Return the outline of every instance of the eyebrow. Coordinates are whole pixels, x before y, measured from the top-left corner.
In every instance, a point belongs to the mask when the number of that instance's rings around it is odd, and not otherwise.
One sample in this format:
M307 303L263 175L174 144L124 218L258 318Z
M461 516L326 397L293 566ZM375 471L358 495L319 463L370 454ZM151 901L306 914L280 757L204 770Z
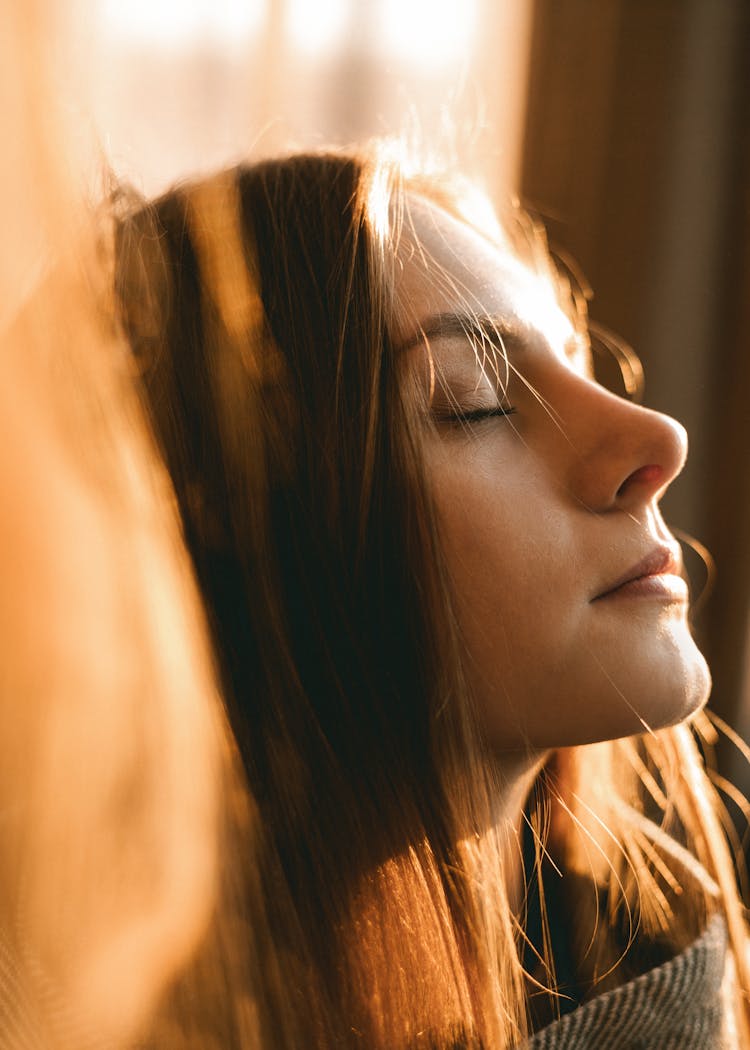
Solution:
M429 316L412 335L398 345L397 352L403 352L431 339L456 337L465 338L474 336L480 339L502 340L503 344L512 344L514 350L522 349L533 336L533 330L524 325L509 319L463 312L447 312Z
M515 352L529 347L537 338L544 338L541 332L528 324L511 318L462 312L445 312L428 316L424 322L419 325L414 333L396 347L398 353L411 349L421 343L428 343L430 339L458 337L465 338L473 336L481 340L501 341L504 350L511 349ZM588 345L588 339L582 339L581 333L574 331L565 342L564 349L566 356L571 357L581 349L582 342Z

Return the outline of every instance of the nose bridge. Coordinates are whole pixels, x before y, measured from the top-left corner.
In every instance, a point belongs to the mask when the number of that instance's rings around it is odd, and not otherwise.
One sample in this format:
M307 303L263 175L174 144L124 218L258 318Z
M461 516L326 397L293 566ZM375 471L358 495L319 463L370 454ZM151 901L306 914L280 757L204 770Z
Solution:
M574 423L570 435L571 469L570 481L574 488L576 497L593 509L602 510L615 508L630 509L661 494L683 468L687 454L687 435L684 426L665 414L622 399L587 379L574 376L577 402L565 416Z

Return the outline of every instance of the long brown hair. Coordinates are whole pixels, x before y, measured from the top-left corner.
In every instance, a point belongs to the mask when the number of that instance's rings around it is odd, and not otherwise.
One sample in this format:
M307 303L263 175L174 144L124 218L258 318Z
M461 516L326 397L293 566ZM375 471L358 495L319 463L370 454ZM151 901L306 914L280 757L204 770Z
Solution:
M524 933L508 901L503 868L508 843L491 816L500 774L487 755L463 678L460 642L432 504L422 481L418 405L391 338L399 235L407 186L461 212L461 196L437 181L407 180L398 164L373 151L295 156L239 168L175 190L128 213L119 226L117 286L125 328L139 368L153 427L175 487L185 535L201 588L238 753L237 790L228 803L224 894L209 941L162 1014L174 1046L192 1030L227 1047L510 1047L527 1031L527 990L522 963ZM593 842L600 860L593 877L609 887L609 908L635 916L647 937L663 936L679 949L714 906L727 910L741 988L747 988L742 918L715 807L690 731L682 727L629 741L572 750L551 761L537 788L536 841L572 869L586 867ZM712 878L678 880L634 812L649 807L696 852ZM601 932L596 972L615 968L618 951Z

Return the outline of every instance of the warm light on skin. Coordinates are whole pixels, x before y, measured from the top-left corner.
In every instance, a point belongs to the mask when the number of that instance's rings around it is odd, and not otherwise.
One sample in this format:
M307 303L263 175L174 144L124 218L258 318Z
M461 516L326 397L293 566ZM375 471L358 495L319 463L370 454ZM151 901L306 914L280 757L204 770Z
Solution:
M435 373L434 426L425 423L426 470L435 498L467 653L470 678L491 740L502 751L535 751L630 735L680 721L705 702L710 681L706 666L689 633L685 600L642 595L593 600L657 547L674 544L657 507L663 491L682 467L686 451L685 431L671 419L616 397L592 381L578 337L547 284L511 255L433 205L413 197L410 211L423 256L406 237L399 293L402 341L408 344L416 373L428 386L431 355ZM478 368L471 339L456 331L432 332L428 352L417 332L437 316L468 311L494 318L512 333L506 344L510 363L507 391L491 381L492 367ZM457 405L473 419L469 426L443 419ZM496 374L505 375L501 359Z

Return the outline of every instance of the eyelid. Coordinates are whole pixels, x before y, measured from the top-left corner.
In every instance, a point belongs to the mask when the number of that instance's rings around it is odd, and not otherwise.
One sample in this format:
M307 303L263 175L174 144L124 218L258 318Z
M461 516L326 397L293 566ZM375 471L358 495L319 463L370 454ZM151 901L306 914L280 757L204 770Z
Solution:
M515 370L508 360L508 342L523 346L522 327L516 323L486 315L478 316L451 314L438 317L428 331L422 330L423 342L426 347L427 410L435 422L460 423L466 425L486 419L502 417L515 413L516 409L507 402L508 389ZM460 343L471 347L474 359L469 362L461 354L459 369L449 366L445 372L439 365L441 354L433 352L433 340Z
M503 416L515 412L515 408L510 402L508 396L508 384L503 382L501 378L492 376L483 369L480 378L475 378L473 382L467 381L468 377L460 374L450 379L443 375L438 375L429 402L429 412L436 421L450 420L470 421L492 416Z
M503 386L507 386L511 369L508 346L518 342L518 331L505 322L487 317L482 317L471 321L465 333L477 356L477 362L483 373L487 374L487 365L490 365L489 371ZM505 377L501 379L501 367ZM488 354L488 350L494 353Z
M493 406L470 408L462 409L459 405L452 411L441 413L432 412L432 417L435 423L468 428L475 424L496 418L503 418L516 413L516 406L497 404Z
M475 422L486 418L503 417L514 414L517 409L513 406L498 405L493 407L464 410L459 410L451 417L461 422L468 423Z
M506 387L499 387L488 377L481 382L470 385L458 379L448 382L439 377L429 402L429 407L432 412L445 414L462 413L466 414L491 411L501 408L508 408L510 404L508 395L509 391Z

